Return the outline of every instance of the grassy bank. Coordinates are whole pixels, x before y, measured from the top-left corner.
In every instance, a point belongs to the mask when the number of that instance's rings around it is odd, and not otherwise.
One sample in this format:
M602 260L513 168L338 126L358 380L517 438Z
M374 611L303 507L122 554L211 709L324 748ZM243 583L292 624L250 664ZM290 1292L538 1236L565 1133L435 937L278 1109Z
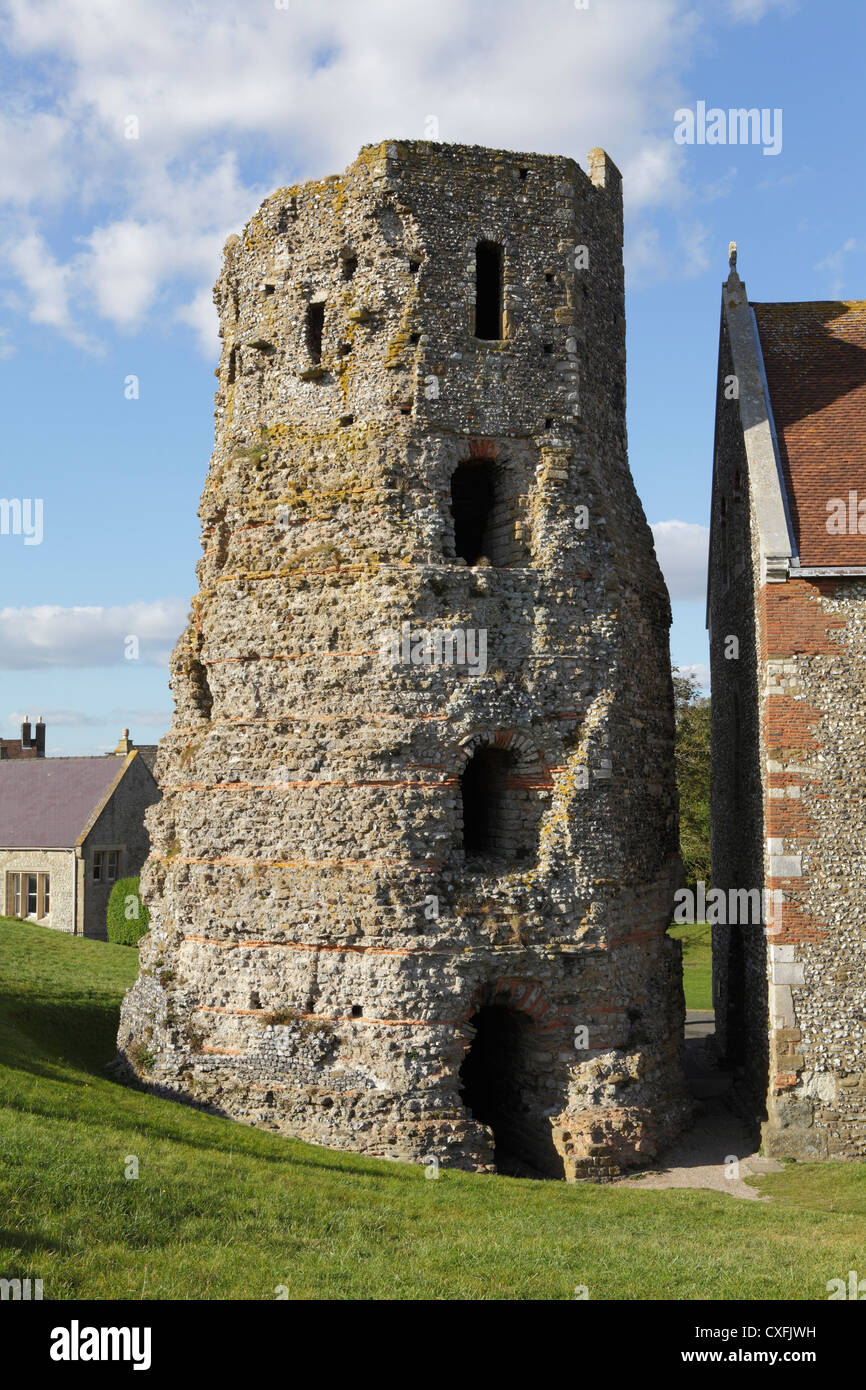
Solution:
M0 1201L4 1215L2 1275L43 1279L45 1298L273 1298L279 1284L298 1298L570 1299L582 1284L593 1299L826 1298L826 1280L866 1266L866 1164L791 1165L782 1173L758 1180L771 1202L751 1203L708 1192L623 1190L444 1172L438 1181L426 1180L423 1168L338 1154L245 1127L119 1086L101 1068L113 1053L120 996L135 974L137 952L131 948L65 938L40 927L0 919ZM130 1155L138 1158L139 1178L124 1177Z

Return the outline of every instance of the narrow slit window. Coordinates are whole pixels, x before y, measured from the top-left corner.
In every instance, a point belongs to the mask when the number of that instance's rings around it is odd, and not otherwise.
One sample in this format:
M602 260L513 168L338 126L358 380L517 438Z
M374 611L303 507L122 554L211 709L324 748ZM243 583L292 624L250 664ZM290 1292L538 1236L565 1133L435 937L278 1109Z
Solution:
M476 289L475 338L490 341L502 339L503 299L503 247L497 243L482 241L476 245Z
M308 303L307 309L306 332L306 342L309 355L313 363L318 364L321 360L325 310L324 300Z

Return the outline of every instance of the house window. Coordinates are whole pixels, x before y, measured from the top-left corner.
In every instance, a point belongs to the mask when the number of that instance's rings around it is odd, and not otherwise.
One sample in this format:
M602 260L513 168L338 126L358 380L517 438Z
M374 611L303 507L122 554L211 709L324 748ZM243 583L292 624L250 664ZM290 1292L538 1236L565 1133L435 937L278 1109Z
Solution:
M42 920L48 917L50 912L50 875L26 871L7 874L6 896L7 912L11 907L11 915L23 919Z
M93 882L112 883L116 881L118 874L119 850L103 850L94 852L93 861Z
M502 336L502 271L503 249L500 244L482 240L476 247L476 290L475 337L484 340L500 340Z

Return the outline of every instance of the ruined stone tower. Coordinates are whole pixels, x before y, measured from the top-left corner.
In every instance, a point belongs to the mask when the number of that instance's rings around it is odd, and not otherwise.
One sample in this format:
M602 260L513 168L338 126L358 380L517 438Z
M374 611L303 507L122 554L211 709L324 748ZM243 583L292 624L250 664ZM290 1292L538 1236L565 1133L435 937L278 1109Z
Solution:
M153 924L121 1016L120 1051L145 1083L255 1124L338 1148L469 1168L524 1166L555 1176L605 1178L650 1157L682 1120L680 948L667 937L677 861L668 599L626 460L621 181L603 150L591 151L587 174L573 160L413 141L366 147L344 175L277 191L228 245L216 292L222 327L215 451L201 504L204 553L189 626L173 654L174 721L158 755L163 800L150 816L153 849L142 881Z

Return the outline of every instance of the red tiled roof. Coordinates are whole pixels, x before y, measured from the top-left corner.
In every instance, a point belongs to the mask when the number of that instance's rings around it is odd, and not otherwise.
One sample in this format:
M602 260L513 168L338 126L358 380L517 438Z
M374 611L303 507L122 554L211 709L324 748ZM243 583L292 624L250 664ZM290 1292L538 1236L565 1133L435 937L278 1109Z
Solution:
M0 848L71 848L78 842L95 810L125 765L125 759L101 756L0 761Z
M829 301L823 302L754 304L792 521L802 566L866 566L866 533L833 534L827 531L828 503L841 498L848 509L850 491L866 502L866 301ZM866 529L866 505L862 523Z

